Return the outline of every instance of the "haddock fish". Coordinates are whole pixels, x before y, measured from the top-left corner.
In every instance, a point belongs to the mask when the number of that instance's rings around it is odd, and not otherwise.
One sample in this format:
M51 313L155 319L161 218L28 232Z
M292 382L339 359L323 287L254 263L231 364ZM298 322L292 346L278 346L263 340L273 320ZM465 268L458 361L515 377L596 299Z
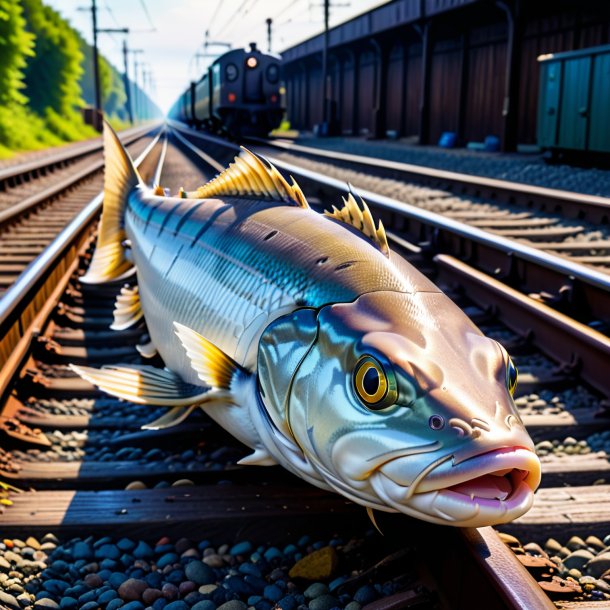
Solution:
M104 133L106 162L104 206L94 255L83 282L116 281L134 274L138 283L123 288L117 300L113 327L121 329L145 320L152 343L139 347L144 357L159 352L166 367L114 365L97 369L73 366L75 371L106 392L133 402L170 407L150 428L177 424L198 407L254 451L240 463L264 465L279 464L310 483L337 492L370 510L397 511L434 523L476 527L512 521L530 508L540 477L540 463L512 399L518 372L503 346L484 335L446 295L389 247L382 223L375 225L368 207L349 193L342 207L322 214L311 210L296 182L288 183L268 161L244 150L225 171L196 191L171 197L145 186L115 134L107 125Z

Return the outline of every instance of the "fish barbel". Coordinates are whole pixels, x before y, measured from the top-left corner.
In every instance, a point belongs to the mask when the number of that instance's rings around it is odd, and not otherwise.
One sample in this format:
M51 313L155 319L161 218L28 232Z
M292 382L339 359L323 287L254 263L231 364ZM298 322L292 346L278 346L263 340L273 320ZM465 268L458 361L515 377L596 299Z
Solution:
M167 427L181 422L198 407L254 451L240 463L264 465L279 464L310 483L337 492L370 509L403 513L435 523L476 527L512 521L530 508L540 477L540 463L512 399L518 372L503 346L482 334L458 307L429 280L389 248L382 224L375 226L368 207L349 193L342 208L321 214L311 210L297 184L289 184L269 162L245 150L224 172L196 191L171 198L145 186L114 132L106 125L104 134L106 165L104 206L94 256L83 282L98 283L135 276L137 283L123 287L116 301L114 328L123 329L144 319L152 342L138 348L145 358L159 352L166 369L143 365L113 365L97 369L73 366L76 372L110 394L138 403L168 406L168 411L148 428Z

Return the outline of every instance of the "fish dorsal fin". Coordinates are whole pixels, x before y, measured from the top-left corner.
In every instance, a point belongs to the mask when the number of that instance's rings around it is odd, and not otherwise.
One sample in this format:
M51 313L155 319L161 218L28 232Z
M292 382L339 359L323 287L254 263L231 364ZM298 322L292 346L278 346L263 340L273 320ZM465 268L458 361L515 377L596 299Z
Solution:
M110 327L112 330L124 330L131 327L143 318L143 312L139 295L138 286L131 287L127 286L123 286L115 301L114 311L113 312L114 320Z
M340 210L334 206L332 212L325 211L324 214L357 229L373 242L385 256L389 256L389 247L385 230L380 220L377 228L376 228L368 205L360 198L362 209L356 201L351 191L349 191L347 198L343 198L344 205Z
M248 373L239 364L212 343L195 331L181 324L174 322L176 333L186 351L192 367L197 373L199 378L211 388L216 389L229 390L233 379L238 375Z
M222 195L260 197L273 200L289 202L303 208L310 208L305 197L297 183L291 178L292 184L288 183L274 166L270 162L241 146L242 151L225 170L205 185L193 192L188 193L188 198L210 198Z

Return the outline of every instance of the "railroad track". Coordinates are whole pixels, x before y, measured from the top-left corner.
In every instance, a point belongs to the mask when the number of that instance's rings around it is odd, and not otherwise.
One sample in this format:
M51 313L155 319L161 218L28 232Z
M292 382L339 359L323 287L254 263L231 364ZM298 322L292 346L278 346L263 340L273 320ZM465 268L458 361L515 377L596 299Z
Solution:
M251 141L262 147L261 151L285 161L350 182L357 187L408 202L451 219L482 228L500 236L520 240L536 248L569 258L573 261L610 271L610 198L567 191L454 172L298 145L287 141L255 139Z
M1 605L32 606L32 595L51 600L34 606L53 608L53 601L77 608L90 603L110 605L117 595L126 601L147 596L134 610L152 604L158 594L181 610L207 600L224 610L244 608L236 598L260 610L270 610L275 602L287 610L308 603L311 608L345 607L352 600L371 610L386 608L475 608L501 608L553 608L551 601L522 566L527 566L557 600L587 607L604 590L566 585L566 571L532 559L533 553L514 555L491 528L460 530L431 526L400 515L380 515L378 521L385 538L372 531L362 508L301 483L280 469L235 466L244 449L201 414L166 432L139 431L139 426L160 414L149 408L126 404L99 394L92 386L68 373L67 363L138 362L140 356L134 345L145 340L144 329L109 333L110 307L120 286L92 287L78 283L90 257L92 232L101 201L98 196L70 225L36 270L19 281L0 313L2 372L0 378L3 430L0 479L30 491L5 493L11 502L0 519L12 555L0 546L0 572L5 559L14 574L0 581L12 599L0 597ZM602 504L593 505L606 489L589 485L607 474L608 456L588 451L605 422L595 416L604 392L591 388L593 354L584 368L561 369L544 355L539 336L557 315L553 310L529 298L528 306L544 313L530 320L534 333L526 337L506 326L503 305L488 308L489 294L499 294L521 313L521 293L492 278L491 287L481 288L483 274L444 254L433 256L391 225L395 245L417 266L434 275L484 331L507 344L522 372L519 403L526 424L544 452L545 509L502 529L543 544L543 537L556 536L567 549L566 524L556 522L559 511L571 521L569 535L604 537L610 526ZM164 151L160 141L140 167L142 175L176 191L179 186L191 187L211 176L234 151L213 141L202 152L192 143L200 140L182 131ZM572 435L580 449L568 460L561 458L558 441ZM313 589L302 570L314 550L319 561ZM604 336L568 319L572 326L601 341ZM560 485L563 504L559 510L553 499ZM165 169L159 173L155 159L164 159ZM80 571L67 568L80 558ZM598 342L590 354L604 353ZM187 558L196 558L187 570ZM562 581L549 580L560 573Z
M101 188L103 164L101 140L79 145L74 145L27 162L0 169L0 298L24 270L51 242L66 225ZM127 130L121 137L134 155L139 154L159 130L158 124Z

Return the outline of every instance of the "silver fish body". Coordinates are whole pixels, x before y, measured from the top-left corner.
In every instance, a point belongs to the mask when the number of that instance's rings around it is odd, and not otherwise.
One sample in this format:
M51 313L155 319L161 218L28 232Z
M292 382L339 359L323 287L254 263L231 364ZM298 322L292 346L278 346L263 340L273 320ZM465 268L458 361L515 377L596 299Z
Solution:
M103 224L98 246L101 253L90 275L104 277L103 265L111 265L115 276L129 264L122 259L117 263L113 243L125 236L132 246L129 258L137 270L139 298L152 342L170 371L118 368L107 371L74 367L81 374L117 396L169 405L173 395L189 406L178 413L181 419L197 404L255 452L246 463L278 463L315 485L336 491L369 508L402 512L436 523L477 526L510 521L530 508L540 477L540 464L511 396L517 374L507 353L498 343L485 337L449 298L404 259L388 249L382 227L374 228L366 205L359 209L351 194L343 210L334 210L333 219L308 209L300 194L295 201L252 195L252 189L269 194L278 178L259 159L236 160L238 172L219 179L202 193L234 192L233 180L255 186L244 187L249 197L225 195L194 199L160 197L125 178L115 190L122 223L112 231ZM172 387L164 394L160 387L167 381Z

